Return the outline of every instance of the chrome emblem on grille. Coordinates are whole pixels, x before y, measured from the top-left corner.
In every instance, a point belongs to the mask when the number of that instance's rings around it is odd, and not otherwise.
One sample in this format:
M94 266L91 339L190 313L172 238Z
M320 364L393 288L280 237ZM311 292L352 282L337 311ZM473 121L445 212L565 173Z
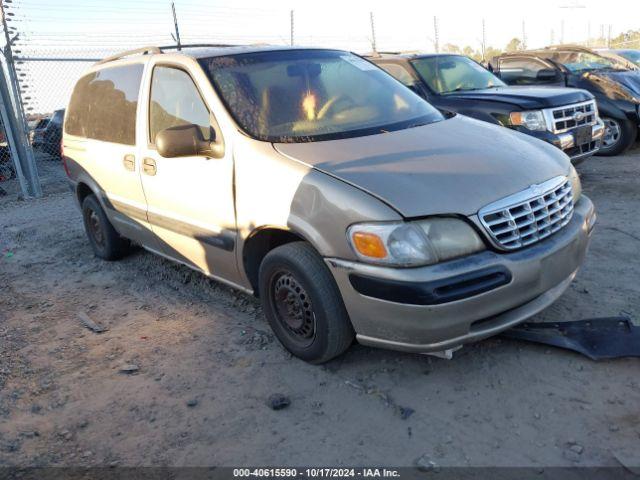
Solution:
M579 122L583 120L587 115L583 112L577 111L572 116L573 119L577 122Z
M534 185L530 185L529 189L531 193L535 196L539 196L543 194L544 193L544 189L541 185L537 184L532 184Z

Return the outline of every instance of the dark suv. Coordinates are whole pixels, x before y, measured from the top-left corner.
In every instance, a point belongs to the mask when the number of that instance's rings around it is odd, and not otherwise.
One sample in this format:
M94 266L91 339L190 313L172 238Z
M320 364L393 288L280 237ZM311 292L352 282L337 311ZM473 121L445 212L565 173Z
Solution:
M598 152L604 128L599 118L593 95L583 90L569 89L555 89L528 87L510 87L481 65L466 56L449 54L378 53L367 57L371 60L442 111L451 111L481 120L511 128L548 142L561 149L576 163Z
M618 155L632 145L637 136L640 123L640 71L629 69L627 65L587 48L575 46L558 46L532 51L523 51L506 54L493 58L489 67L509 85L565 86L586 89L595 96L599 112L606 128L599 155Z
M30 137L31 143L34 148L42 151L55 159L60 159L60 145L62 137L62 128L65 110L61 109L55 111L50 118L43 118L30 133Z

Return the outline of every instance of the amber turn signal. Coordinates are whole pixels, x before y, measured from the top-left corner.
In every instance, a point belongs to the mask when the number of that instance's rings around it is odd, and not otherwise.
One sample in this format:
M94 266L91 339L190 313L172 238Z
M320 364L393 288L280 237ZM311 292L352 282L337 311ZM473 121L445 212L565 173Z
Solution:
M361 255L373 258L381 259L387 257L387 251L381 238L373 233L363 232L354 232L352 235L353 245Z

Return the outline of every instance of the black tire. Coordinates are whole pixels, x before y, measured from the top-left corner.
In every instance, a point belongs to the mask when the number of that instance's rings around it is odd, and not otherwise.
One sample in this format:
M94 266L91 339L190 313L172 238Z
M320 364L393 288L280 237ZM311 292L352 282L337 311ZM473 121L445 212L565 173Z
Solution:
M97 198L92 193L83 200L82 209L83 219L86 233L92 248L96 256L102 259L110 261L117 260L126 255L130 250L130 242L126 239L120 236L109 221Z
M605 133L603 137L601 147L597 155L602 156L613 156L621 154L629 148L635 141L637 134L637 126L632 122L628 120L622 120L610 117L601 117L605 125Z
M329 270L320 256L310 245L304 242L293 242L276 248L267 254L261 264L259 274L259 288L262 305L265 315L274 333L286 349L294 355L308 362L316 364L324 363L346 351L353 341L354 332L338 288Z

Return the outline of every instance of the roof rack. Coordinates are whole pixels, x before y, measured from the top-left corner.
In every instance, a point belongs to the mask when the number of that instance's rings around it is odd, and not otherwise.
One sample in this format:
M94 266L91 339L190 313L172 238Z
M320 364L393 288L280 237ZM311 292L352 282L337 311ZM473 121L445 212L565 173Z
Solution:
M214 48L235 47L241 45L227 44L199 43L201 44L186 44L162 46L149 46L125 51L105 58L95 63L95 65L104 64L130 56L138 54L160 54L167 50L180 50L186 48L201 48L210 47Z
M143 47L126 51L107 57L95 63L95 65L99 65L127 57L132 55L141 54L162 53L159 47L153 46Z
M197 44L186 44L176 45L162 46L158 48L162 51L167 50L180 50L184 48L204 48L209 47L213 48L236 47L241 45L229 44L218 44L201 43Z

